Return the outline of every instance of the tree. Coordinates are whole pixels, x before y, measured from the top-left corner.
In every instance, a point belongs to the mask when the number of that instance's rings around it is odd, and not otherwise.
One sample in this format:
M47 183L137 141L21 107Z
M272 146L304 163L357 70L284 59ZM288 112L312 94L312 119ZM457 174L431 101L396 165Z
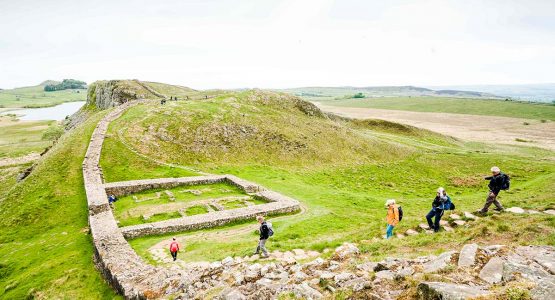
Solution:
M355 98L365 98L365 95L362 93L360 92L356 94L352 97Z

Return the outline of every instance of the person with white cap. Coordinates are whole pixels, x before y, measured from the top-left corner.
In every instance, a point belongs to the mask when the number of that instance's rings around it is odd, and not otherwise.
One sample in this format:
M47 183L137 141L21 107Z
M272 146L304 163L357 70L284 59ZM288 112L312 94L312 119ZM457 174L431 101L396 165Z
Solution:
M435 231L433 232L438 232L440 228L440 221L443 215L445 209L450 209L445 207L446 203L450 203L450 198L444 188L438 188L436 196L432 204L432 208L428 214L426 215L426 219L430 228ZM433 223L432 218L436 217Z
M496 206L495 210L500 211L505 211L502 205L497 199L498 194L502 190L508 190L510 185L510 180L509 176L501 172L500 168L496 166L491 168L492 176L485 177L484 179L490 181L488 186L489 188L489 192L484 206L481 210L477 211L482 214L486 214L490 206L493 204Z

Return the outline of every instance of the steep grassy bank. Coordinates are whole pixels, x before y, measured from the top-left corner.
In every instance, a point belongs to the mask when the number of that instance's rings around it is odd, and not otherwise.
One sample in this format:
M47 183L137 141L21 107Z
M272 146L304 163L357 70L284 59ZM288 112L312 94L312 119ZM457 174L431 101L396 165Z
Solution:
M154 161L172 163L219 174L229 173L258 183L301 201L306 208L306 213L281 217L274 222L277 234L272 239L270 248L284 250L300 248L321 250L348 241L361 242L381 235L385 229L384 218L384 201L394 197L404 206L406 217L397 230L401 232L420 223L429 209L437 187L445 186L460 209L473 211L484 204L487 182L482 179L492 165L499 165L513 177L513 190L500 196L506 206L516 205L527 208L555 207L554 162L541 157L554 157L552 152L522 147L491 147L483 144L465 143L427 131L386 122L366 121L352 121L326 118L310 105L285 95L254 91L224 94L210 100L173 102L165 105L153 104L134 107L110 126L119 130L108 143L125 140L129 147ZM503 229L486 231L481 227L463 229L455 233L441 233L440 237L424 236L393 243L382 242L370 244L366 250L377 255L387 250L403 255L410 247L416 253L431 251L466 242L469 238L512 243L555 243L555 231L548 217L533 216L534 224L542 234L533 234L522 216L508 216L496 222ZM186 247L185 260L203 260L220 259L229 255L244 255L252 251L256 236L256 225L238 224L219 229L183 234L192 237ZM149 259L148 248L169 237L148 237L130 241L136 250ZM118 174L118 180L135 179L122 173L116 160L109 161L107 152L101 162L105 175ZM143 166L127 161L134 174L140 174ZM118 156L128 157L129 150L122 149ZM225 238L213 233L221 230L226 231ZM509 235L512 228L526 232ZM159 166L169 172L172 168ZM512 222L518 222L519 226L512 226Z
M16 185L0 202L0 288L0 299L22 299L35 297L47 299L110 299L116 296L112 290L103 280L93 264L92 257L93 252L90 236L87 232L87 203L84 192L81 165L93 128L104 113L97 113L83 124L64 136L40 163L26 180Z

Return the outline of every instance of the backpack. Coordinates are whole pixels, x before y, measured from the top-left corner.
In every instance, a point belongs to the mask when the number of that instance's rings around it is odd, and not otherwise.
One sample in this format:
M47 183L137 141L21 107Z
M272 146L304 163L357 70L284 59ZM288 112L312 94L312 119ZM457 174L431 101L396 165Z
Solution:
M510 177L506 174L502 174L503 180L503 182L501 186L501 190L509 190L510 188Z
M268 228L268 236L270 237L274 235L273 227L271 222L266 222L266 224Z
M401 221L403 217L403 211L401 206L398 206L399 221Z
M452 202L450 198L448 198L444 204L444 210L455 210L455 204Z

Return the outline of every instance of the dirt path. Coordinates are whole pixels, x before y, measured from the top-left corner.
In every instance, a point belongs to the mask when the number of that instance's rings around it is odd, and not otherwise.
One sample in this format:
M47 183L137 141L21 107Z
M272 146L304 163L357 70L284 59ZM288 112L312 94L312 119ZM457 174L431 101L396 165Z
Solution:
M342 116L361 119L366 118L380 119L415 126L458 138L463 140L492 143L497 143L530 146L534 146L555 151L555 122L549 121L543 123L539 120L505 117L470 115L447 113L416 112L393 110L363 108L339 107L317 104L322 110L334 113Z

